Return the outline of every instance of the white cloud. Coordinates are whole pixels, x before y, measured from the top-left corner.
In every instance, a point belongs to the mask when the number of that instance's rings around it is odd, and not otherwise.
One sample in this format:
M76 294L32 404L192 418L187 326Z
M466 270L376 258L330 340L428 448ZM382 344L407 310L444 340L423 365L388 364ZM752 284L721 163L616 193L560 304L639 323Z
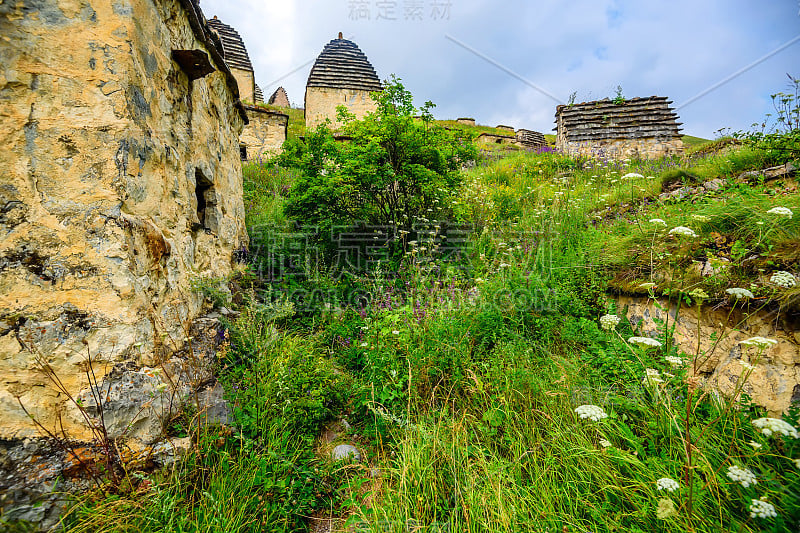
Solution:
M450 34L563 99L576 90L579 101L612 96L618 83L626 96L666 95L678 105L800 34L795 0L755 3L744 0L674 0L670 2L646 2L630 0L508 0L504 2L485 0L452 0L450 20L432 20L427 9L423 21L374 21L376 0L367 2L373 7L372 20L350 20L349 0L283 0L277 3L260 0L201 0L204 12L236 27L245 41L266 96L278 85L265 86L314 58L339 31L352 38L367 55L382 78L396 72L419 101L434 100L439 117L473 116L484 124L502 123L550 132L555 108L553 101L445 38ZM800 76L800 42L679 111L686 133L709 137L721 126L744 130L770 111L769 94L785 89L787 72ZM301 104L310 65L278 83L286 88L293 102ZM396 0L399 19L406 0ZM429 8L433 0L423 0Z

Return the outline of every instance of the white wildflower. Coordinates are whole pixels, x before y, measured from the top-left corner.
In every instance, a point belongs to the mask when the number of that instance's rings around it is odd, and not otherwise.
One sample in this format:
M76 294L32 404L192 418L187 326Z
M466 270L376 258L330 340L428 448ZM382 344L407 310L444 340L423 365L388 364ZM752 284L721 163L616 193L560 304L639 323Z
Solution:
M793 461L798 469L800 469L800 459L794 459Z
M693 237L691 238L697 237L697 234L691 229L687 227L682 226L678 226L670 230L669 233L671 235L679 235L689 237Z
M657 480L656 483L658 490L666 490L670 492L673 492L679 489L680 487L679 483L673 479L664 477Z
M658 218L654 218L649 220L650 223L653 224L665 227L667 226L666 222L662 219Z
M392 333L394 335L399 335L400 333L400 331L398 330L393 330Z
M628 173L624 175L623 175L621 179L643 179L644 177L643 175L636 173Z
M789 218L790 220L793 216L793 212L789 208L783 207L775 207L767 211L768 214L772 214Z
M600 439L599 442L600 446L604 448L612 447L612 443L609 441L605 439Z
M681 357L673 356L666 356L665 359L673 368L678 368L682 366L683 366L684 362L682 358Z
M742 288L730 288L726 289L726 293L734 296L738 299L745 298L749 299L754 298L754 294L749 290Z
M748 346L756 346L754 347L765 349L778 344L778 340L766 338L760 336L756 336L739 342L739 343Z
M659 341L648 337L640 337L635 336L628 338L628 343L635 344L643 348L656 348L662 345Z
M667 518L678 516L678 513L676 509L672 500L667 498L659 499L658 506L656 512L657 518L662 519L669 519Z
M769 436L775 433L779 433L785 436L796 438L800 438L800 433L790 424L780 419L770 418L760 418L752 421L755 427L761 430L764 435Z
M602 316L599 320L600 322L601 328L607 331L611 331L618 325L621 319L618 315L607 314Z
M727 477L733 481L739 483L746 488L752 485L757 485L757 480L755 474L747 468L741 468L735 465L728 467Z
M596 422L608 417L604 410L600 407L595 405L588 404L586 405L582 405L578 407L574 410L579 416L582 419L589 419Z
M755 449L758 449L762 447L762 444L756 442L752 440L751 440L747 443Z
M649 368L645 370L645 375L642 381L642 385L653 385L659 383L663 383L663 379L662 379L659 371L655 369Z
M753 499L750 508L751 513L750 514L751 518L767 518L776 517L777 513L773 505L762 500Z
M743 360L740 360L739 362L746 370L750 370L751 371L755 369L755 366Z
M771 276L770 281L773 283L784 288L793 288L796 284L796 280L793 274L786 271L777 271Z

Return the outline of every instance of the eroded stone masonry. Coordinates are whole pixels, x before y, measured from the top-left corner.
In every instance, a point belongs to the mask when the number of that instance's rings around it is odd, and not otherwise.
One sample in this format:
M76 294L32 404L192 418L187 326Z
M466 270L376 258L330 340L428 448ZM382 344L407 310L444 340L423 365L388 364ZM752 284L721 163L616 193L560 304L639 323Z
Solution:
M191 289L192 279L226 276L233 270L235 252L246 246L239 135L247 121L234 76L224 61L218 37L210 30L196 0L36 0L5 0L0 3L0 132L3 148L0 155L0 441L10 442L41 435L19 403L47 428L80 440L90 440L92 436L74 404L39 369L47 363L74 397L89 397L84 364L91 353L98 382L113 386L106 409L115 413L110 437L126 436L129 443L150 444L160 437L162 418L178 405L172 399L162 401L162 394L171 394L167 377L153 370L183 346L191 322L201 311L202 297ZM115 393L131 387L141 405L114 403Z
M240 138L240 156L243 161L274 155L279 152L286 139L289 115L269 110L254 104L263 103L263 96L259 87L255 82L255 72L248 51L242 38L234 28L222 22L216 16L208 21L209 25L216 33L222 45L224 59L237 81L242 99L245 103L249 124L245 126ZM285 108L290 106L284 90L281 88L277 91L283 91L283 98L286 102ZM274 94L269 103L273 104Z
M559 105L556 110L556 147L558 151L574 156L616 159L632 158L651 159L682 153L684 149L676 114L670 106L671 102L665 97L652 96L647 98L635 98L618 103L608 99L571 105Z

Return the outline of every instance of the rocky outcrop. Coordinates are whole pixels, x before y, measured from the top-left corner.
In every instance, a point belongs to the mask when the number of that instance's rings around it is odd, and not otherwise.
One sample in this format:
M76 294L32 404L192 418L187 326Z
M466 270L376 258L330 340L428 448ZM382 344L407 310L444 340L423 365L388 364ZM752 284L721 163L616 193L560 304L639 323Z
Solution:
M238 136L247 120L233 79L194 0L130 0L124 3L87 0L82 2L6 0L0 4L0 52L3 58L0 85L0 317L0 439L15 442L42 436L20 406L20 402L46 429L88 442L94 435L65 394L88 399L87 357L92 356L97 381L108 388L114 434L137 441L136 446L149 446L162 433L159 420L178 405L182 389L173 400L158 397L165 378L151 375L151 370L168 364L185 343L192 319L202 312L203 298L191 290L191 281L199 276L222 277L233 271L233 252L246 245ZM63 388L55 387L44 368L59 377Z
M743 390L756 404L765 408L772 414L784 413L793 405L800 403L800 320L760 309L753 305L751 310L742 310L740 303L734 310L704 306L699 313L696 306L677 309L674 304L637 297L622 296L617 299L618 308L624 311L627 317L646 336L657 337L661 328L657 321L670 320L675 326L674 339L680 352L692 359L698 353L698 372L708 386L728 397L734 393L737 381L745 369L742 363L756 365ZM745 339L760 336L777 340L778 344L768 349L758 359L758 350L739 344Z

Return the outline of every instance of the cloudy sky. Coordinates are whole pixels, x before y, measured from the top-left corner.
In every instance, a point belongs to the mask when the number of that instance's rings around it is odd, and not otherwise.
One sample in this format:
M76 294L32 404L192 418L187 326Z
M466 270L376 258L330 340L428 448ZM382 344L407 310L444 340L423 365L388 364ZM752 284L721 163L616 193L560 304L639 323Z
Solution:
M235 27L243 37L255 69L257 81L267 97L280 85L285 87L293 104L302 106L305 83L315 56L341 31L360 46L383 79L395 73L413 93L418 104L431 99L437 106L433 113L439 118L473 117L485 125L505 124L550 133L556 105L577 91L577 102L613 97L618 84L626 97L658 95L673 99L686 134L712 138L719 128L748 129L772 110L770 94L788 89L787 73L800 78L800 3L796 0L391 0L200 0L204 13Z

